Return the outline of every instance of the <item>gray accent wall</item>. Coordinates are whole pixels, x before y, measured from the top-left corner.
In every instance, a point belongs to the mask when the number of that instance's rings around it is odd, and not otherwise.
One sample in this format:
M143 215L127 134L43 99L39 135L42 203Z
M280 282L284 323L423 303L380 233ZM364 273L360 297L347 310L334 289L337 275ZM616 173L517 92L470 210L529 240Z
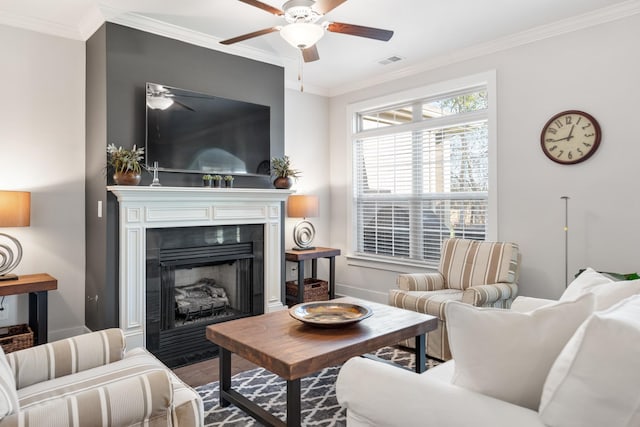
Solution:
M118 207L114 196L106 191L106 186L114 184L106 169L106 147L110 142L122 147L145 146L145 82L152 82L208 94L271 106L271 156L282 156L284 152L284 68L204 48L111 23L106 23L86 42L86 247L85 322L87 327L94 330L118 326ZM159 179L163 185L178 186L201 186L201 175L195 174L162 172ZM267 177L236 176L234 187L271 188L271 180ZM142 185L148 185L152 179L151 174L143 172ZM98 217L98 201L103 203L102 218Z

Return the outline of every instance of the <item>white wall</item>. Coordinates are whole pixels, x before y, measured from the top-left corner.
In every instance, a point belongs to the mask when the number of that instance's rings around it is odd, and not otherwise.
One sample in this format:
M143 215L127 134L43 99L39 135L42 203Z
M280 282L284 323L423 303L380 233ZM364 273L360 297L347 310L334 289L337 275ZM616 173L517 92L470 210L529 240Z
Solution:
M306 93L293 89L285 89L285 154L290 157L293 167L301 171L302 175L294 184L292 188L298 194L309 194L319 196L320 217L307 219L314 225L316 231L316 237L313 244L317 246L330 246L331 237L330 214L329 166L329 100L324 97ZM293 228L300 219L292 218L285 218L285 247L290 249L293 245ZM318 276L326 280L329 264L319 260L318 265ZM296 280L298 274L293 271L295 263L287 263L286 274L288 280ZM305 274L308 278L311 274Z
M84 278L85 274L84 211L84 162L85 43L0 25L0 79L2 83L2 101L0 105L0 189L32 191L31 224L28 228L8 228L0 230L17 238L22 244L24 252L21 264L13 271L17 274L48 273L58 279L58 290L49 292L49 340L74 335L84 330ZM4 303L10 319L0 321L1 326L28 322L27 295L8 297Z
M640 270L637 246L640 239L640 227L637 221L640 204L638 196L640 144L634 128L639 116L640 84L640 56L636 54L640 31L640 15L631 17L425 72L421 74L332 98L330 103L331 143L331 244L349 253L346 237L350 222L346 215L349 200L348 175L350 168L345 159L349 148L347 140L346 109L348 104L395 92L494 69L497 73L498 111L498 239L518 242L522 250L521 295L557 298L565 288L564 240L564 202L559 197L569 195L569 276L588 265L604 271L631 272ZM603 137L600 148L593 157L581 164L566 166L555 164L545 157L540 148L540 131L547 120L556 113L571 109L583 110L593 115L602 127ZM395 287L396 272L350 266L345 257L339 257L337 268L338 292L386 302L387 289Z

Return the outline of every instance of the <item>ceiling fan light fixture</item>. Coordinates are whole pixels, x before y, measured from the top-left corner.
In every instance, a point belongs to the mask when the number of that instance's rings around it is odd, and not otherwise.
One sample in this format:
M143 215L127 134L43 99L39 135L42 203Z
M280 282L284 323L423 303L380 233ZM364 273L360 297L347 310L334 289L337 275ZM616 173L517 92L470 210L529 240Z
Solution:
M312 46L324 36L324 28L319 25L308 23L294 23L285 26L280 30L280 34L288 43L297 48L301 49L305 49Z
M161 96L155 96L147 98L147 105L152 109L156 109L165 110L171 106L175 102L171 98L160 95Z

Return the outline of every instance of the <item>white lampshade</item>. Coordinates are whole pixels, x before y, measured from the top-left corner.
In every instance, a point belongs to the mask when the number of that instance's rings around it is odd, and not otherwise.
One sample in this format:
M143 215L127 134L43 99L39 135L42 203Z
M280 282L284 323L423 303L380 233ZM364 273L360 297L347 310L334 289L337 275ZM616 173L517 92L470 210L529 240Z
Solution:
M318 197L313 195L289 195L287 203L287 216L293 218L298 218L317 217L319 214L319 204Z
M173 104L173 100L171 98L163 96L156 96L152 97L147 97L147 105L152 109L157 109L164 110L168 108Z
M280 31L280 35L289 43L293 46L300 49L305 49L312 46L324 36L324 28L320 25L308 23L293 23L283 27Z

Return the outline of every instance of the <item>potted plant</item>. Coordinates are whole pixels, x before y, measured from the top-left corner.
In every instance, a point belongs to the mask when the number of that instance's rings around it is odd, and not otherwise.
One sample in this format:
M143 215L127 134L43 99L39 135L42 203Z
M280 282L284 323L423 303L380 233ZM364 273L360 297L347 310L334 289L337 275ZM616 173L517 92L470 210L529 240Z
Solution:
M293 179L297 179L301 175L300 171L292 168L289 157L285 155L281 158L277 158L275 157L271 159L271 172L275 177L274 184L275 188L283 189L287 189L291 187L293 183Z
M227 175L223 178L225 182L225 187L229 188L233 187L233 185L234 177L230 175Z
M214 175L212 178L213 182L213 186L216 187L220 187L222 179L222 176L220 175Z
M114 171L113 180L118 185L138 185L141 179L141 164L144 154L144 147L137 148L134 144L132 149L126 149L121 146L117 147L112 143L107 146L107 152L108 156L107 165L113 167Z
M213 176L209 174L205 174L202 178L203 182L203 186L207 187L211 187L212 185Z

